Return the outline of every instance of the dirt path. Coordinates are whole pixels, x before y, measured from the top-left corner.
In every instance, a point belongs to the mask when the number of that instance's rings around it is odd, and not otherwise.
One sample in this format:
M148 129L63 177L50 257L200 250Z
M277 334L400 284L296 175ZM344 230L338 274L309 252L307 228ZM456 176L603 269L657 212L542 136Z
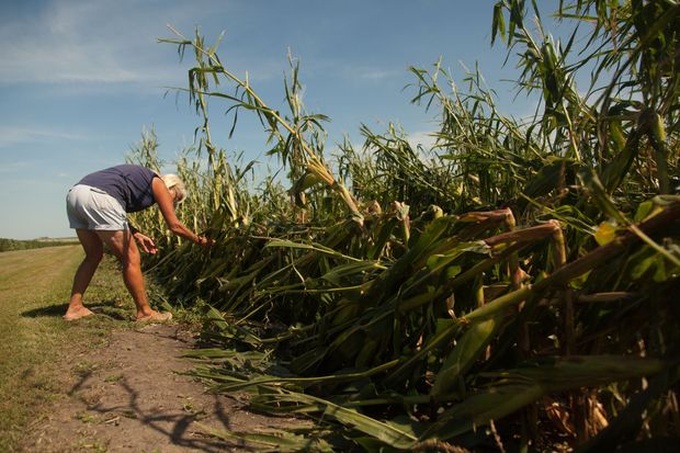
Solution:
M216 431L262 433L294 424L300 427L300 422L290 418L265 416L248 412L239 398L209 394L202 383L183 373L197 365L182 356L195 347L195 337L180 323L139 326L129 321L133 310L115 264L101 265L88 291L90 306L98 315L70 323L62 320L69 283L81 252L78 247L66 247L59 250L29 251L0 255L0 306L3 317L0 322L0 410L5 420L0 421L0 451L51 452L171 452L263 451L264 445L247 447L236 438L226 441L208 433Z
M68 385L51 412L48 419L31 428L33 440L25 447L27 451L55 452L76 451L140 452L231 451L255 451L237 443L221 441L207 434L209 429L253 432L284 426L293 420L260 416L246 411L236 399L209 394L201 383L186 375L178 374L193 368L191 362L181 357L192 346L193 340L182 333L176 325L155 325L132 330L120 330L112 334L108 345L77 357Z

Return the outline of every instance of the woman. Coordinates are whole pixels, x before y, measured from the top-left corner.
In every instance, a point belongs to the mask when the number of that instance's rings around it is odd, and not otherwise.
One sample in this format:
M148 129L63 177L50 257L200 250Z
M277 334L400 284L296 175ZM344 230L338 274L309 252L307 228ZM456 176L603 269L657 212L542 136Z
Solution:
M138 245L143 251L154 254L157 250L153 240L138 231L127 222L127 213L140 211L157 204L170 231L199 245L209 247L213 242L206 237L197 235L180 222L175 213L174 204L182 201L186 196L183 182L176 176L171 174L162 176L142 166L126 164L112 167L87 175L69 190L67 197L67 211L70 227L76 230L77 236L85 252L85 257L76 272L68 308L63 318L68 321L79 319L94 314L83 303L83 296L103 256L103 248L106 243L121 263L124 282L136 304L136 321L165 321L171 319L171 313L154 311L149 305L144 282Z

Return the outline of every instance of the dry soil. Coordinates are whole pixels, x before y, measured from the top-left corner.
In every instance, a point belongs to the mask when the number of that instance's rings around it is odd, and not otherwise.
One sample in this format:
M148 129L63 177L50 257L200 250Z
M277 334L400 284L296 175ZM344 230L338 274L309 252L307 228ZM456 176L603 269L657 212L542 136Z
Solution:
M67 384L55 401L48 417L36 423L25 447L26 451L47 452L101 451L114 452L183 452L254 451L258 450L235 441L226 441L209 434L213 430L228 430L236 432L264 432L298 422L293 419L265 416L248 412L237 398L210 394L202 383L184 373L196 365L182 356L194 346L194 338L176 325L169 324L119 330L112 333L107 345L74 356L63 367Z

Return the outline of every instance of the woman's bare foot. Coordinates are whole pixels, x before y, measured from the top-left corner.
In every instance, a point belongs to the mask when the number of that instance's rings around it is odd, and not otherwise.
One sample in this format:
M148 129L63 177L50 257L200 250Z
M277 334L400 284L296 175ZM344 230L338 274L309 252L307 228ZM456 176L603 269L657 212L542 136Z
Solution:
M147 323L151 322L160 323L168 321L172 319L172 313L168 312L160 312L154 311L152 314L139 317L137 317L136 322L141 323Z
M71 321L90 316L95 314L85 306L79 306L81 307L74 308L68 307L67 311L63 317L63 319L67 321Z

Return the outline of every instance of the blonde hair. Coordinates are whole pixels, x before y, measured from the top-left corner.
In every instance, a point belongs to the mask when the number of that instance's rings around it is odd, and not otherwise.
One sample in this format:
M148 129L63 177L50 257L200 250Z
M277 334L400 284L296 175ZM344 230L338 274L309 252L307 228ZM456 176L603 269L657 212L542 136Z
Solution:
M164 174L161 178L165 184L168 190L174 189L178 196L178 203L184 201L187 195L187 192L184 183L177 175L173 174Z

